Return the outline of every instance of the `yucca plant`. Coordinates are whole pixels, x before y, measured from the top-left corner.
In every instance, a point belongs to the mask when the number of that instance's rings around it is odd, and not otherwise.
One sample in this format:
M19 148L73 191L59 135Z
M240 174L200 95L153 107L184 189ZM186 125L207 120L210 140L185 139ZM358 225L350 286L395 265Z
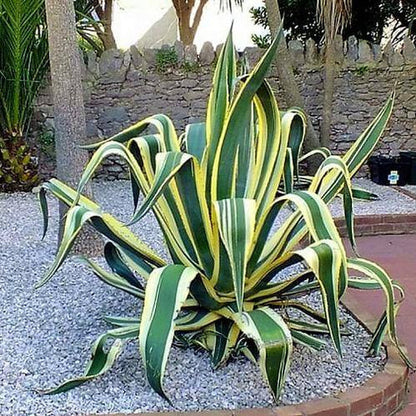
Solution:
M92 357L84 375L65 382L47 393L63 392L102 374L111 367L127 339L138 339L148 382L159 395L167 399L162 383L169 352L174 339L186 345L196 345L209 351L214 368L224 365L238 351L258 363L275 399L279 397L290 365L293 343L303 344L313 349L325 348L325 342L315 334L329 334L336 351L342 356L339 301L348 287L363 289L383 289L386 296L386 308L372 339L370 353L378 353L386 330L397 346L395 314L404 293L398 284L393 282L382 268L365 259L348 257L327 205L338 195L342 195L350 239L354 246L354 233L352 207L353 197L371 198L372 194L352 187L350 179L370 154L387 124L394 103L391 96L374 120L343 157L334 156L325 148L300 156L306 125L304 113L296 108L280 113L272 90L265 79L282 31L249 75L237 78L235 52L230 34L218 59L205 122L189 125L179 138L170 119L163 115L149 117L107 140L92 146L98 148L88 164L76 191L55 179L44 184L39 193L46 233L48 216L45 192L49 191L69 206L62 243L55 260L38 286L45 284L61 266L82 226L88 222L107 238L104 254L111 272L86 258L82 259L101 280L144 301L141 317L109 317L105 319L115 327L99 337L93 346ZM82 196L82 190L104 158L115 154L125 159L130 168L135 208L131 223L138 221L152 208L163 233L172 263L168 264L134 235L128 227L100 209L96 203ZM324 160L313 178L299 176L298 164L316 153L322 154ZM301 296L317 290L322 294L323 312L310 307ZM296 264L302 264L305 268L297 274L277 280L275 275ZM294 318L289 310L296 310L305 318ZM363 277L349 276L349 270L360 272ZM399 288L400 299L395 299L394 288ZM411 365L405 354L401 352L403 359ZM140 191L144 197L139 208ZM273 228L279 216L280 226Z
M0 37L1 41L0 54L0 191L21 190L30 190L38 180L35 163L26 140L26 136L33 110L33 103L47 69L48 59L47 41L45 27L45 19L44 0L0 0Z

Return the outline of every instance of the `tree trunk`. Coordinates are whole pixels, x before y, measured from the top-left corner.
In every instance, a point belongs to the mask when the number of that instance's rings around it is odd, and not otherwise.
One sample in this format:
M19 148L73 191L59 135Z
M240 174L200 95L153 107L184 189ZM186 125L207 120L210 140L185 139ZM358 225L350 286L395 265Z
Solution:
M200 0L194 16L193 21L191 25L191 20L192 10L195 4L195 0L173 0L173 4L177 15L180 39L185 45L192 45L198 28L202 17L203 10L208 0Z
M112 30L113 3L113 0L106 0L104 5L104 9L101 17L100 17L103 27L103 32L100 37L103 43L105 50L116 49L117 47L113 31Z
M56 148L57 177L72 187L76 187L84 166L88 159L87 151L80 149L79 145L86 141L86 122L82 86L80 54L78 48L76 34L74 5L72 0L46 0L50 63L53 95ZM78 239L76 250L95 254L101 245L100 239L90 230L86 230ZM64 205L60 203L60 235L59 242L61 241L63 220L66 210ZM91 195L91 189L86 191Z
M333 102L335 79L337 75L336 51L337 37L339 32L340 36L350 22L351 18L352 0L333 0L332 2L325 0L317 0L317 12L325 33L325 74L324 85L323 114L321 128L321 142L323 146L330 147L330 135L333 107Z
M324 90L323 106L321 130L321 145L329 148L331 142L330 138L332 118L332 107L333 101L335 80L337 72L335 55L336 57L335 40L327 39L325 57L325 67Z
M282 87L286 103L290 107L295 106L305 108L304 100L300 93L298 85L295 78L291 62L291 58L285 41L281 41L279 45L276 54L277 58L275 62L281 87ZM265 0L266 7L269 25L272 37L275 37L282 22L279 6L277 0ZM319 147L319 139L312 124L309 115L308 118L308 123L305 141L305 150L309 151ZM313 169L316 167L316 163L311 163L310 167Z
M180 40L186 45L192 45L195 35L195 31L192 30L191 22L192 4L188 4L187 2L182 1L178 1L174 3L176 12L178 19L178 24Z
M190 45L192 45L195 37L195 33L189 25L189 21L187 22L183 20L179 19L178 18L179 33L180 39L183 43L185 46Z

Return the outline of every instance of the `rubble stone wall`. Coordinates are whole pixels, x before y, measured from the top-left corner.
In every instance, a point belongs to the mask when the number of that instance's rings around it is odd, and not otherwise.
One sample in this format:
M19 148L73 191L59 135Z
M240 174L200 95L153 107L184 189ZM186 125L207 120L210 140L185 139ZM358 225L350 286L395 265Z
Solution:
M89 54L83 70L88 135L92 142L105 138L152 114L163 113L172 118L179 134L189 122L203 121L215 62L219 47L216 52L210 43L205 43L198 56L195 46L185 47L177 41L173 49L174 63L164 61L165 56L172 58L172 50L165 46L162 50L146 49L140 53L134 46L127 51L108 50L98 60L94 53ZM416 150L416 49L410 40L406 39L400 49L396 50L388 43L383 50L379 46L351 37L346 42L338 41L338 62L339 70L336 84L333 113L332 146L335 153L343 153L373 119L391 92L396 89L396 98L393 116L376 152L388 155L396 155L401 150ZM300 41L289 41L289 47L299 86L305 99L306 109L318 130L322 111L323 89L323 57L313 41L309 40L304 46ZM48 87L43 90L38 99L35 116L39 130L53 128L52 103L50 91ZM99 176L108 179L126 178L126 169L120 161L114 158L107 161ZM249 65L253 66L263 52L256 48L247 48L239 57L245 57ZM286 108L275 71L273 67L268 77L276 91L280 107Z

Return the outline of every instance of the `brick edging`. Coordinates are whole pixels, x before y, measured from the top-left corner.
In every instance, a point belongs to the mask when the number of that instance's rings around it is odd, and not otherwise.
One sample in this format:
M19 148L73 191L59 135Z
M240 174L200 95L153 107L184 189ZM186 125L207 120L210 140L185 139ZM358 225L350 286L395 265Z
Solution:
M358 215L354 217L354 227L356 236L365 236L387 234L416 234L416 213L410 213L408 214L389 214L367 215ZM335 218L335 223L342 237L348 236L344 218Z
M403 407L405 398L407 393L409 372L407 367L400 358L397 348L390 341L385 342L387 350L387 361L383 370L371 378L362 385L330 397L310 401L296 405L270 408L258 408L227 410L210 410L199 412L176 412L154 413L141 413L142 416L259 416L392 416ZM358 320L371 331L375 329L377 322L372 315L368 313L362 305L354 299L350 292L343 295L342 302ZM129 416L125 414L114 414L106 416Z

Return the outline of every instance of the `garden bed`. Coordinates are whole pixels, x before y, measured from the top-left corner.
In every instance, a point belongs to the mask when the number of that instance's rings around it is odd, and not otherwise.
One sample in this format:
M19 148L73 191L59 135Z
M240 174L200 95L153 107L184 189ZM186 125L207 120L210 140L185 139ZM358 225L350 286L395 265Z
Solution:
M376 194L380 199L371 202L361 201L354 201L354 211L355 215L360 216L388 215L393 214L397 215L416 214L416 200L410 196L400 192L400 189L414 188L416 196L416 186L411 187L409 186L403 187L383 186L376 184L368 179L354 179L353 184L361 188ZM340 217L343 215L342 200L338 197L331 205L331 211L334 217Z
M166 389L176 407L172 407L153 392L145 381L136 343L130 343L113 370L98 380L57 396L40 396L33 390L53 386L68 377L80 374L89 356L89 347L96 337L108 328L101 318L106 314L138 316L140 304L133 298L107 286L94 277L91 272L71 259L46 287L34 292L33 287L54 257L54 242L57 231L57 203L52 200L50 232L44 241L40 241L42 224L35 197L31 194L0 195L0 262L2 266L0 289L2 316L0 327L0 406L2 416L61 415L131 412L223 409L270 407L274 404L272 398L261 378L258 368L242 358L233 361L226 367L213 372L206 353L174 348L169 362L166 380ZM292 404L338 394L363 383L383 368L384 358L366 359L365 354L370 337L364 327L343 310L342 316L353 336L343 338L345 356L341 366L331 345L319 353L313 353L301 347L295 349L292 368L282 398L282 404ZM97 184L97 196L104 208L127 220L132 208L129 185L125 182ZM166 256L162 238L151 216L147 217L134 227L138 234L156 250ZM398 199L398 205L416 213L416 204ZM396 392L396 405L399 400Z

